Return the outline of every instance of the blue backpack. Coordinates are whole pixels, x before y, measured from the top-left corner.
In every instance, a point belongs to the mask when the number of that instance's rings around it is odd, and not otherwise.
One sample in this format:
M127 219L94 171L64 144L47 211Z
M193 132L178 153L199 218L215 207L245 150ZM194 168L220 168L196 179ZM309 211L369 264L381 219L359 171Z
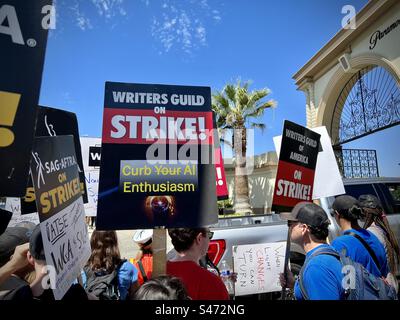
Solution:
M327 248L325 247L315 251L311 256L307 258L302 268L298 279L301 292L304 299L309 301L309 297L304 286L303 280L303 276L306 266L310 259L316 256L324 254L333 256L342 262L342 273L344 273L344 278L343 282L345 294L345 300L397 300L397 295L395 289L389 285L381 278L377 277L369 272L365 267L347 257L342 253L340 254L333 249Z

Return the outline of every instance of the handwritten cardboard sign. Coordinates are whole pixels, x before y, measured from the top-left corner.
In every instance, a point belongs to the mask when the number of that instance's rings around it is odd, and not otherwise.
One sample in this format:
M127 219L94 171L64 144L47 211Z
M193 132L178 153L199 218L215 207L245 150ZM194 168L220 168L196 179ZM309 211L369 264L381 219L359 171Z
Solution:
M85 175L85 180L87 188L88 202L89 203L85 203L85 212L86 216L96 216L97 214L98 191L99 183L100 164L101 154L101 138L81 137L80 140L82 150L83 164Z
M279 279L279 274L283 272L285 260L286 242L278 242L274 243L269 243L233 246L234 272L237 272L237 281L235 284L235 296L272 292L281 290Z
M40 223L38 213L36 212L28 214L21 214L21 203L20 198L6 198L5 210L12 212L12 217L8 225L8 227L13 227L22 222L30 222L35 224L39 224Z
M87 261L91 253L87 228L85 221L84 205L81 192L77 161L74 148L73 135L68 136L39 137L35 139L32 154L31 168L36 197L36 203L40 220L40 225L47 265L52 267L55 274L55 283L52 283L54 297L58 300L62 298L74 281L80 274L81 269Z

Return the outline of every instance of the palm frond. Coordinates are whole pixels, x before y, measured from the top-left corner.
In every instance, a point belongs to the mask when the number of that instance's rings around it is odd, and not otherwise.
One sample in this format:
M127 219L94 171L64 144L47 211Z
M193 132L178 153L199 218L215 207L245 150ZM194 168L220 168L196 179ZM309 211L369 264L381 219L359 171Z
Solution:
M266 125L262 123L257 123L251 122L250 125L251 128L256 129L260 129L262 132L263 134L265 129L266 129Z
M261 105L254 105L252 109L246 110L245 114L244 112L244 117L247 118L257 118L263 116L265 110L269 108L273 108L276 106L276 102L274 100L270 100L270 101L262 103Z
M221 111L229 112L230 108L230 106L229 102L223 94L219 93L215 94L213 94L212 99L212 107L214 108L218 108L219 110L215 112L223 112Z
M228 99L232 102L233 105L236 105L236 90L234 86L230 84L227 84L223 90L223 91Z

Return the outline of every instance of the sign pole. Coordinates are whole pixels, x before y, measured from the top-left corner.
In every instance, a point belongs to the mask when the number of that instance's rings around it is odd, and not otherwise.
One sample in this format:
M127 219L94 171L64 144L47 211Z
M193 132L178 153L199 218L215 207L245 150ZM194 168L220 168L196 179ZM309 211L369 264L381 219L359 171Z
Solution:
M153 277L155 277L166 274L166 229L163 227L156 227L153 231Z
M287 276L289 265L288 267L289 262L290 252L290 229L288 229L288 232L286 246L285 261L284 266L284 270L285 286L282 287L281 298L281 300L286 300L286 290Z

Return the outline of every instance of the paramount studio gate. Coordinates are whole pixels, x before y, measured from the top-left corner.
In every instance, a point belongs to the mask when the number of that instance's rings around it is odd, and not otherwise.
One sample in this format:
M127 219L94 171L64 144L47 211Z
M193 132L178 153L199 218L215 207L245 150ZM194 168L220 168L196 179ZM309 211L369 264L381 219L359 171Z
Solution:
M297 88L306 94L307 127L325 126L330 134L340 170L344 178L354 178L379 177L378 159L379 155L374 149L352 149L346 148L346 144L350 142L400 124L400 2L393 0L374 1L369 2L355 17L355 29L342 29L293 76L296 82Z

